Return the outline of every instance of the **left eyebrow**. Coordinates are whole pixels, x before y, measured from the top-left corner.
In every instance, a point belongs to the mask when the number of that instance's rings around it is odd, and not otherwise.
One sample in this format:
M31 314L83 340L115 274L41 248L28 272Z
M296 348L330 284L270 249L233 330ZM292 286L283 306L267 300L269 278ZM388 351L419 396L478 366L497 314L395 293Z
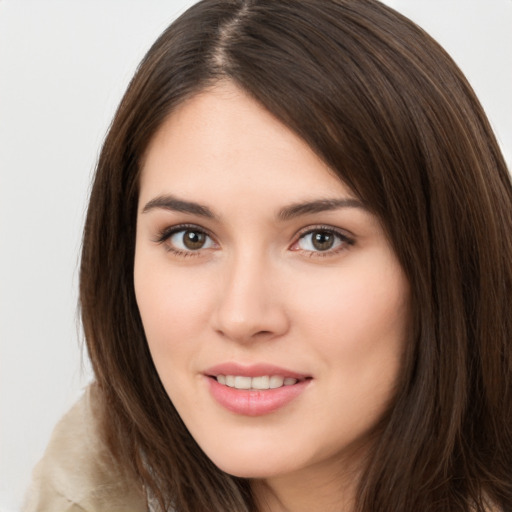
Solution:
M368 211L368 208L359 200L351 198L342 198L338 199L323 199L299 203L293 204L280 210L278 214L278 218L283 221L286 221L299 216L344 208L359 208Z
M151 200L146 204L142 210L142 213L146 213L154 209L164 209L172 211L187 213L213 219L217 218L212 211L206 206L198 203L177 198L171 195L162 195Z

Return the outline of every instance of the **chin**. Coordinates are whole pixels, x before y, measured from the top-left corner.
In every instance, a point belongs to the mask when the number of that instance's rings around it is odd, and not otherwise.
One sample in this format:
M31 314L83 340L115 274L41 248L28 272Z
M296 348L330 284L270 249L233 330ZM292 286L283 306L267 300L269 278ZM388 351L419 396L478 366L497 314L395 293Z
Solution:
M214 464L221 470L226 473L235 477L251 479L267 479L287 472L291 470L291 468L286 469L277 467L265 460L261 461L255 461L249 464L246 460L239 463L231 461L224 463L218 463L213 459Z
M296 460L289 454L284 451L276 449L267 454L262 450L243 450L239 451L231 448L225 453L206 453L212 462L221 470L226 473L236 477L254 479L265 479L294 472L307 463L301 460Z

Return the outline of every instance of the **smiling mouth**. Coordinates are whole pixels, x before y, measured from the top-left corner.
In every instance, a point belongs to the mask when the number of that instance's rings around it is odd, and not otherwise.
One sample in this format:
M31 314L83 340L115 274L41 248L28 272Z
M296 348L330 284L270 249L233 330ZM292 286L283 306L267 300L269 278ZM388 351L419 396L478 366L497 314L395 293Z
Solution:
M232 388L243 390L253 390L257 391L273 389L277 389L286 386L291 386L302 380L298 379L276 375L266 375L253 377L236 375L214 375L210 377L214 379L220 384Z
M216 402L233 414L245 416L261 416L272 413L284 407L289 403L299 397L308 387L313 377L267 364L242 365L231 363L226 363L209 369L204 375L209 383L209 391Z

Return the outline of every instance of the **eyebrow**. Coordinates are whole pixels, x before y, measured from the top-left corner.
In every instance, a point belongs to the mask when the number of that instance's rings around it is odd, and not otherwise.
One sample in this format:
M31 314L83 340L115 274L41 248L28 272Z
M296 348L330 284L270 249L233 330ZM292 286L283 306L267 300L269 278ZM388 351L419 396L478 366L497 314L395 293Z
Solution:
M177 198L171 195L162 195L150 200L144 207L141 213L145 213L157 208L179 212L188 213L212 219L217 218L208 207L195 202L188 201Z
M334 210L342 208L360 208L366 210L368 209L361 201L351 198L342 198L338 199L321 199L297 203L282 208L276 217L283 222L300 216ZM183 200L171 195L161 195L149 201L143 208L142 214L158 208L173 211L187 213L211 219L218 219L209 207L195 202Z
M299 216L327 211L336 210L342 208L360 208L365 210L369 210L361 201L351 198L342 198L340 199L323 199L293 204L284 208L279 212L278 217L280 220L285 221Z

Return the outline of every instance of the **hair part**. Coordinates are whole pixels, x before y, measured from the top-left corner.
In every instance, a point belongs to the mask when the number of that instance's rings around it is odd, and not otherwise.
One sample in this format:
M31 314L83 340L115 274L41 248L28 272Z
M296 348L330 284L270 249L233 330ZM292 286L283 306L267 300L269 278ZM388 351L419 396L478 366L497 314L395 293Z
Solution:
M488 510L489 503L512 507L512 398L511 394L512 188L506 166L484 112L462 73L438 44L409 20L374 0L245 0L203 0L188 10L164 32L145 56L117 111L99 158L85 226L80 281L80 301L88 349L105 408L105 434L123 466L132 465L141 483L156 497L163 509L172 505L182 512L202 510L256 511L249 481L226 474L214 466L192 438L164 390L151 359L135 298L133 272L139 174L147 145L165 119L184 101L225 79L234 82L303 139L379 217L412 287L412 338L404 356L403 375L394 402L382 423L356 497L358 512L428 510L443 512Z

